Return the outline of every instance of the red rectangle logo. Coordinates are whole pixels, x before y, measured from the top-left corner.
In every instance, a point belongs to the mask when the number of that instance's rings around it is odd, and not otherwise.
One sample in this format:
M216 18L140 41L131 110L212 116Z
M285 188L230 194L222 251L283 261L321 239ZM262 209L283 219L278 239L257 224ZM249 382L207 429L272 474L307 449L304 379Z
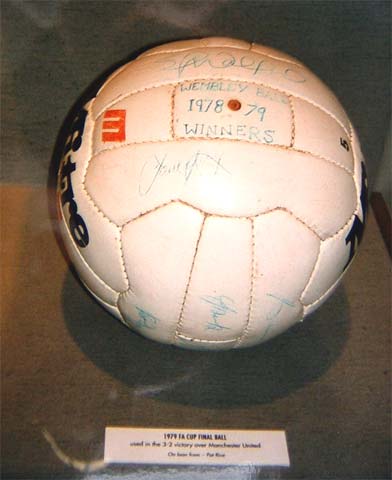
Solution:
M125 126L126 110L120 109L122 110L117 109L115 110L107 110L104 114L102 125L102 142L121 142L125 141L126 137Z

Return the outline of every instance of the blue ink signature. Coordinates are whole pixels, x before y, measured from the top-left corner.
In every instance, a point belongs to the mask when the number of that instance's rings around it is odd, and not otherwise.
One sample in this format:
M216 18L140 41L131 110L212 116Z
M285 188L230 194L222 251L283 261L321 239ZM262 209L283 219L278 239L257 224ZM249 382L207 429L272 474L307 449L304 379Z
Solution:
M136 306L135 307L138 313L139 318L134 325L138 328L140 328L155 329L158 323L159 323L159 319L143 309Z
M270 293L267 293L267 296L273 298L278 302L276 306L277 306L277 308L273 310L272 310L267 314L267 318L268 320L272 320L276 318L280 313L285 305L290 307L294 307L296 305L289 300L284 298L280 297Z
M222 173L231 174L223 165L221 157L216 157L200 151L197 151L193 157L189 159L183 159L169 160L166 153L161 159L156 154L154 157L154 162L148 161L145 163L141 171L139 185L139 195L147 195L160 178L172 175L178 175L184 178L184 185L195 175L208 174L215 175Z
M234 307L234 301L230 297L224 296L213 296L208 295L200 297L203 301L211 305L210 316L211 314L211 319L206 325L206 330L230 330L230 328L225 326L220 323L221 317L225 316L229 312L233 313L237 313Z
M276 300L276 304L274 308L266 315L266 317L268 324L263 334L262 339L267 336L275 320L279 315L285 306L292 308L294 308L295 304L286 298L280 297L271 293L267 293L266 296L270 297Z
M232 67L251 71L255 77L260 73L279 74L287 80L296 83L305 83L306 79L299 69L295 68L295 66L291 66L282 70L279 65L270 61L260 58L260 54L249 54L236 57L232 53L222 51L213 54L198 52L188 53L182 57L174 56L167 57L163 59L158 59L157 62L163 64L163 70L175 70L180 78L185 70L192 68L197 69L205 64L214 69L227 69Z

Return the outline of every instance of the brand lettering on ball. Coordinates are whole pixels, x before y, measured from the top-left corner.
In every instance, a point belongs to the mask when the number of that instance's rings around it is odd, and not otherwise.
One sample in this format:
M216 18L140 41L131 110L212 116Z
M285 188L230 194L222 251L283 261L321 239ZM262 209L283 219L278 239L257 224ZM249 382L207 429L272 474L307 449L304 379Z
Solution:
M63 158L60 166L59 181L59 198L63 207L68 206L69 219L68 223L70 231L72 237L79 247L86 247L89 242L89 236L87 227L85 222L78 212L77 204L74 198L74 194L72 184L72 174L76 169L76 163L72 161L72 152L78 151L82 144L83 135L87 111L83 108L77 115L73 121L70 132L64 150Z
M356 214L354 217L354 221L352 226L350 230L345 239L346 245L350 244L349 258L343 269L344 271L348 267L352 260L354 256L358 246L361 241L363 234L367 209L367 199L368 195L367 182L367 177L366 170L364 162L361 162L362 177L361 184L361 189L360 200L362 212L362 221Z

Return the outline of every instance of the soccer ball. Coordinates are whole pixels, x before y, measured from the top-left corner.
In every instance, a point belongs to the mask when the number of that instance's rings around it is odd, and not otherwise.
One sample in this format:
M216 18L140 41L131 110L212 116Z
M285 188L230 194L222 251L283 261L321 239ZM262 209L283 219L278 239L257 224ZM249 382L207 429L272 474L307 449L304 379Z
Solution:
M367 196L365 167L357 136L343 108L330 90L299 61L274 49L229 38L206 38L166 44L149 50L114 72L78 114L71 125L58 175L58 203L62 235L67 251L83 282L98 302L130 328L153 340L186 348L225 349L253 346L276 336L316 309L334 290L352 259L363 232Z

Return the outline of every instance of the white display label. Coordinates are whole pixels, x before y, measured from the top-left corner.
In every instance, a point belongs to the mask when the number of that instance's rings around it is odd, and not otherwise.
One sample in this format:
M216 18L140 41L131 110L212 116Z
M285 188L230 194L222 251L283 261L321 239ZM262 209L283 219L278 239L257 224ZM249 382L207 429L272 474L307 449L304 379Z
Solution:
M243 465L290 466L285 431L223 430L166 429L106 427L104 459L105 463L173 464Z

